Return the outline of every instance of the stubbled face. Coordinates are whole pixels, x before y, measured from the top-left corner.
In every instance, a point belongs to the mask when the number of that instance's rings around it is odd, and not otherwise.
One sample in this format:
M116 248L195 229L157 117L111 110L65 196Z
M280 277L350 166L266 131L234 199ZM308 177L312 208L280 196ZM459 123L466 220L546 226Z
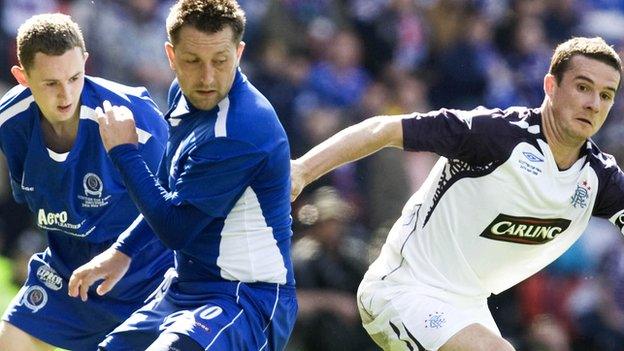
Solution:
M33 97L44 117L52 124L69 121L79 115L80 96L84 85L85 64L87 56L78 46L58 56L47 55L40 52L35 55L32 67L24 75L26 85L31 89Z
M582 55L573 56L568 69L563 75L562 81L558 85L553 75L546 77L551 80L550 88L548 82L546 90L552 104L555 126L565 140L576 143L581 143L596 133L602 126L613 104L620 78L619 72L614 68L600 61L586 57Z
M229 26L225 26L223 30L210 34L202 32L191 26L183 26L178 33L178 42L173 46L168 42L165 47L171 68L175 71L181 90L194 107L204 110L209 110L215 107L220 101L226 97L232 86L236 72L244 47L244 42L234 43L233 32Z

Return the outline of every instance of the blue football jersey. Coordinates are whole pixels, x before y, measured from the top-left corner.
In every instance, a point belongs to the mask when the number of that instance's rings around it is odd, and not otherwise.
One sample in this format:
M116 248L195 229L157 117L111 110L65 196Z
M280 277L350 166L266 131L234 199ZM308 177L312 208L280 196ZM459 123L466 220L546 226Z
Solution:
M295 285L290 255L291 228L290 205L290 154L288 140L273 108L265 97L238 70L230 93L211 111L198 110L188 102L175 81L170 91L170 109L166 116L170 125L170 135L164 159L159 169L158 176L161 185L173 195L172 202L177 205L188 204L195 206L213 219L193 241L191 245L175 252L179 281L220 281L263 282Z
M76 268L113 243L115 239L137 219L139 212L128 195L122 180L103 147L94 109L108 99L113 105L125 105L133 112L139 137L139 150L149 167L155 171L162 156L167 138L167 124L144 88L133 88L95 77L86 77L80 101L80 117L77 136L72 148L68 153L59 155L46 148L40 124L41 113L29 89L21 86L14 87L0 100L0 147L7 158L13 195L17 202L26 203L35 216L36 225L47 232L53 261L60 274L67 277Z

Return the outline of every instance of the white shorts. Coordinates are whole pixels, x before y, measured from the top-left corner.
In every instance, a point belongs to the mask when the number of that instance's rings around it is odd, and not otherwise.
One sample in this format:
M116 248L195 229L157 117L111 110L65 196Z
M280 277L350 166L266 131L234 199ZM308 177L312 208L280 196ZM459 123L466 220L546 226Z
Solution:
M413 285L408 286L382 280L367 279L366 275L359 287L357 296L358 306L364 327L371 337L382 349L387 351L404 350L433 351L437 350L459 331L472 324L479 323L500 336L500 332L488 308L486 298L471 298L455 294L439 289L427 286Z

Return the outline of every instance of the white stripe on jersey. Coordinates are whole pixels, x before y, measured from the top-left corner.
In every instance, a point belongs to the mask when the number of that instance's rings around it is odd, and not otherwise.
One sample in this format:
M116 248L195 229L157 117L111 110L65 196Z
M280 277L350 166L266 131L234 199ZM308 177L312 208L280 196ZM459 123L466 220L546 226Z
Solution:
M6 121L15 116L28 109L30 104L34 102L34 98L31 94L29 96L18 102L13 105L0 114L0 126L6 122Z
M182 95L175 108L169 115L170 119L170 123L172 118L180 116L188 113L189 111L188 104L184 95ZM173 123L172 122L172 126L176 126L180 123L180 119L174 119L176 120L175 124Z
M0 100L0 105L4 104L6 102L12 98L22 93L27 87L20 85L16 85L7 92Z
M221 235L221 240L217 264L221 270L221 276L225 279L246 282L263 282L285 284L287 272L283 258L273 234L273 229L268 226L264 217L257 197L254 191L249 186L225 219Z
M94 121L97 123L97 116L95 110L87 106L82 105L80 109L80 119L86 119ZM144 144L148 142L152 135L148 132L140 128L136 127L136 131L138 135L139 143Z
M131 95L137 97L141 97L146 90L144 87L132 87L124 85L105 79L97 77L89 76L90 79L99 85L105 88L110 92L124 99L130 103L131 101L128 95Z
M217 119L215 123L215 127L214 131L215 137L226 137L227 135L226 123L227 119L227 115L229 111L229 107L230 103L228 97L226 97L218 104L219 110L217 114Z

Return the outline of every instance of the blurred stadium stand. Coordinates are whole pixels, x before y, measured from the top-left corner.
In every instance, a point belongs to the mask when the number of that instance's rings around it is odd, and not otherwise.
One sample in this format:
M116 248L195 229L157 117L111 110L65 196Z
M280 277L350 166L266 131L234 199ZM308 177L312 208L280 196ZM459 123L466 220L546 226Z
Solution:
M624 0L239 0L248 17L243 69L252 81L273 103L289 135L294 158L343 127L373 115L419 111L441 108L506 107L514 105L540 106L543 97L542 80L555 44L574 35L602 36L619 51L624 50ZM294 205L294 259L299 277L302 308L289 350L310 351L346 350L344 344L357 345L357 350L375 349L361 331L354 303L340 303L351 299L368 262L375 257L386 234L408 196L420 185L437 156L426 153L408 154L389 149L356 164L340 168L311 186ZM624 239L603 221L594 221L584 236L566 255L542 272L490 301L491 309L504 335L520 350L565 351L624 351ZM16 63L14 39L18 25L35 13L59 11L69 14L82 26L90 55L86 72L133 85L146 85L162 109L166 110L165 96L172 76L162 48L166 37L164 21L172 0L1 0L0 9L0 90L3 94L15 83L8 69ZM0 305L4 307L24 278L27 257L46 244L42 234L35 229L29 211L12 201L3 160L0 173ZM619 96L604 129L595 138L603 149L624 163L624 97ZM328 244L335 250L321 249Z

